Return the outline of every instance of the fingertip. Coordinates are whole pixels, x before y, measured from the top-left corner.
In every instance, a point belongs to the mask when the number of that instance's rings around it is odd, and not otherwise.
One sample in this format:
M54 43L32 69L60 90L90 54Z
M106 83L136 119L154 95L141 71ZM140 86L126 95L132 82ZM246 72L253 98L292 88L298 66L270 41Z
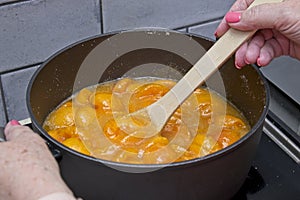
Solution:
M241 68L242 70L242 66L239 65L237 61L235 63L235 67L240 70Z
M259 67L261 67L262 66L260 56L257 60L257 62L256 62Z
M7 130L14 126L20 125L20 123L16 120L12 120L8 122L5 127L5 132L7 132Z
M5 127L5 131L9 129L13 126L21 125L20 124L17 120L12 120L8 122Z
M214 34L215 38L219 38L218 33L216 30Z
M5 136L7 140L11 140L12 138L11 134L13 131L13 127L14 127L22 125L16 120L12 120L6 124L4 131Z
M226 31L230 28L229 26L225 20L224 17L223 19L220 23L216 29L214 34L216 38L220 38L225 32L228 32Z
M271 61L271 60L266 59L258 58L256 63L259 67L263 67L268 65Z
M16 120L11 120L9 123L13 126L18 125L22 125Z
M252 63L247 60L249 59L245 59L245 61L244 62L248 65Z
M241 12L229 12L225 15L225 19L227 23L236 23L240 21L241 19Z
M245 56L248 45L249 44L245 43L243 44L242 44L240 48L236 51L235 56L235 67L238 69L242 69L242 67L244 67L246 65L245 60Z

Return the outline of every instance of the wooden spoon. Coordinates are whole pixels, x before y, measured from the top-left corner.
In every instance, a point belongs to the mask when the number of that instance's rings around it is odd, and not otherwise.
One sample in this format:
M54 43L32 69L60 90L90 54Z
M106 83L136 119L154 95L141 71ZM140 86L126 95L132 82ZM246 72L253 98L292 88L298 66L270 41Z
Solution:
M156 102L145 108L120 118L116 120L120 128L121 128L129 134L131 134L137 137L150 137L160 132L169 118L176 109L180 105L192 94L194 90L214 73L234 53L240 45L253 36L256 31L257 30L245 32L240 31L231 28L205 53L177 84L166 94ZM135 125L133 118L142 118L150 120L151 124L143 127ZM281 0L255 0L249 7L248 9L254 6L265 3L272 3L281 2ZM130 121L130 126L127 125Z

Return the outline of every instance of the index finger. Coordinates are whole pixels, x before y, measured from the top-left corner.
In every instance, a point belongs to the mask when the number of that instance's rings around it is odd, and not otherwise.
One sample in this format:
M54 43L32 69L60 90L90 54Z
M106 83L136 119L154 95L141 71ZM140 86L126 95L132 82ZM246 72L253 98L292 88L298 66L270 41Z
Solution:
M229 10L229 12L240 11L246 10L254 0L237 0L232 6ZM224 17L221 22L218 26L215 32L215 36L218 37L220 37L230 28L225 19L225 17Z

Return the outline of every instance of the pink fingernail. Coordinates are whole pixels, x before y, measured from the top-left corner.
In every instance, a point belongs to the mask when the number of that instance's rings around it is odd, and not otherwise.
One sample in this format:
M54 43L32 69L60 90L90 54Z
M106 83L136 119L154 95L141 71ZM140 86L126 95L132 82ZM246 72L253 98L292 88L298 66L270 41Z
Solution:
M245 58L245 63L248 65L251 63L246 59Z
M16 125L20 125L20 123L16 120L12 120L11 119L10 124L14 126Z
M257 60L257 65L261 67L262 65L261 66L261 61L259 57Z
M229 23L236 23L240 21L241 17L241 13L239 12L228 12L225 17L225 20Z
M218 35L217 30L214 34L215 37L218 38Z
M241 69L242 67L237 64L237 62L235 62L235 66L237 69Z

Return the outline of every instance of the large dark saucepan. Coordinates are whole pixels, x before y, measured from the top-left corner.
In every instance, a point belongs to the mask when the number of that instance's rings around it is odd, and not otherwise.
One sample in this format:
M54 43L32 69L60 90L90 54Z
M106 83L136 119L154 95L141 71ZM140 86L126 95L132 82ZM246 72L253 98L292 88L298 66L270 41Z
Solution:
M234 69L233 58L224 64L220 72L223 79L226 92L226 98L239 108L250 122L252 129L247 135L233 145L211 155L188 161L170 164L166 166L160 165L139 165L115 163L94 158L80 154L64 146L50 137L41 126L46 117L59 103L72 94L75 84L80 88L92 83L86 82L82 83L77 80L79 71L87 55L99 44L109 41L118 33L97 36L70 46L62 50L47 60L33 76L27 91L27 103L34 127L47 141L61 152L62 157L59 163L63 178L76 195L88 200L101 199L203 199L229 199L239 190L247 175L258 143L262 132L262 128L268 105L268 91L265 80L256 68L250 65L240 70ZM95 72L102 67L102 76L97 78L100 82L120 77L136 66L145 66L139 71L150 73L157 71L147 67L146 63L154 63L158 66L170 66L177 72L184 73L193 65L182 56L168 50L148 47L139 49L133 49L123 55L116 54L115 61L106 66L107 59L112 52L117 52L120 47L108 42L103 51L106 56L99 55L97 59L89 61L89 72ZM208 49L213 42L198 36L163 30L140 30L121 38L125 45L139 45L140 40L154 39L159 46L171 46L176 49L185 49L184 54L192 57L195 61L199 58L200 52L196 51L193 46L185 43L186 38ZM154 75L170 78L168 69L167 73L159 72ZM128 173L131 172L143 172L152 171L147 173ZM218 85L214 89L218 91ZM133 33L134 37L130 38Z

